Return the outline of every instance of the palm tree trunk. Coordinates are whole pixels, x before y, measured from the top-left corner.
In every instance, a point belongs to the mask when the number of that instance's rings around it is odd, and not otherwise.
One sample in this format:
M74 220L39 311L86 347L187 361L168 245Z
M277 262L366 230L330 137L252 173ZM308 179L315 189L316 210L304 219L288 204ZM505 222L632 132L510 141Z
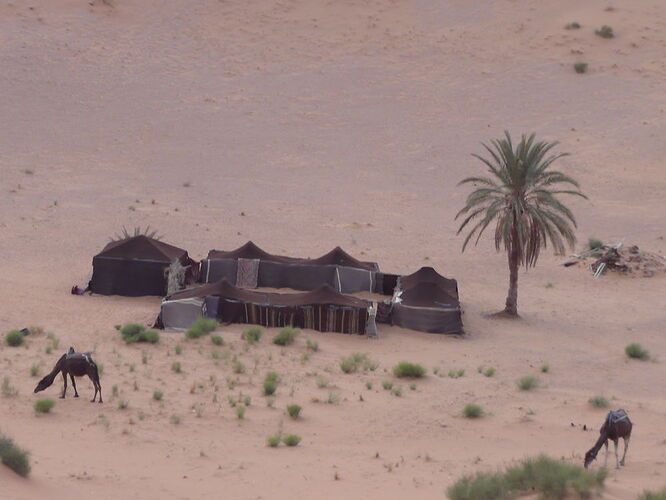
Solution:
M515 226L512 230L512 243L508 255L508 260L510 276L509 283L509 289L505 307L504 313L511 316L518 316L517 306L518 284L519 255L518 246L518 235Z

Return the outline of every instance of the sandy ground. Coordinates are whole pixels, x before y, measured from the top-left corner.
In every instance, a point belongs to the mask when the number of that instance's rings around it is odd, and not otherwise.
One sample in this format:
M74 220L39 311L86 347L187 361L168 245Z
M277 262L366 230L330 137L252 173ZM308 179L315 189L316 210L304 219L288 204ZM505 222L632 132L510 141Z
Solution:
M46 355L47 335L31 338L23 348L0 347L0 371L19 390L16 397L0 397L0 429L32 453L33 472L27 481L0 466L0 498L235 498L444 498L446 487L463 474L493 469L541 452L577 463L595 440L605 412L589 406L588 398L602 394L629 411L636 426L626 469L610 472L605 499L633 499L644 489L666 486L665 368L666 279L605 276L596 281L585 271L560 267L563 258L544 253L537 268L520 276L520 321L493 320L483 316L502 307L508 282L504 255L496 255L489 240L461 255L454 217L468 191L455 187L460 178L483 171L470 154L504 131L534 131L572 153L558 167L580 180L591 201L571 201L579 220L579 240L623 241L665 256L666 126L666 8L661 0L572 1L510 0L335 0L118 0L0 1L0 234L0 331L37 324L59 337L59 348ZM238 325L220 329L226 345L216 349L207 338L186 342L180 334L164 334L160 346L125 346L112 326L129 321L152 322L159 306L159 298L74 297L68 289L90 279L91 259L120 228L148 224L199 259L211 248L231 249L251 239L270 252L315 257L339 244L362 260L377 260L387 272L409 273L427 264L459 280L467 336L447 338L382 326L380 340L306 331L286 350L271 345L269 331L257 346L245 348ZM80 381L81 399L59 400L51 415L36 417L30 365L39 363L42 376L68 346L93 351L103 370L104 405L89 404L92 384ZM404 359L425 364L430 374L415 385L392 379L391 366ZM374 372L342 375L338 361L353 352L365 352L380 364ZM266 437L280 429L303 437L298 448L267 448ZM261 393L261 379L271 369L283 376L271 408ZM626 361L622 349L630 342L642 342L656 359L649 362ZM461 409L472 401L482 405L490 414L477 422L461 418ZM516 390L515 379L528 374L539 375L541 387L529 393ZM244 419L239 421L227 398L252 397ZM283 409L291 402L303 405L303 419L292 422ZM616 37L607 41L593 34L603 23L613 26ZM319 342L320 350L304 360L307 339ZM381 388L385 379L402 388L401 398ZM232 373L233 356L245 363L246 374ZM464 369L465 377L453 379L432 374ZM589 73L578 76L571 65L588 61ZM479 365L498 369L493 378L478 374ZM562 29L571 20L583 24L580 30ZM151 400L155 389L165 392L162 403ZM56 397L58 381L45 395ZM170 370L177 359L184 372Z

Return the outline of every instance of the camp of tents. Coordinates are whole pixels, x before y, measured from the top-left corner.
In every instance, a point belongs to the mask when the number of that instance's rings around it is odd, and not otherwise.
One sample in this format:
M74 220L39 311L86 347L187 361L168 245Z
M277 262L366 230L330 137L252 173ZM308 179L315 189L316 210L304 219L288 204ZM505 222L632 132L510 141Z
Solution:
M193 261L186 251L145 235L139 235L110 242L93 260L93 276L88 287L93 293L130 296L155 295L164 297L156 325L170 330L185 330L199 317L210 317L224 323L243 323L274 327L290 326L317 330L354 334L371 334L377 332L375 322L391 324L414 330L435 333L463 333L463 328L456 280L443 277L430 267L425 267L410 275L402 276L381 272L377 263L359 261L339 247L313 260L269 254L251 241L232 251L211 250L200 263ZM175 291L169 289L169 274L177 269L184 275L179 278L180 288L198 280L198 286ZM388 298L369 300L350 295L359 292L370 292ZM265 288L298 290L303 293L281 293L257 290Z

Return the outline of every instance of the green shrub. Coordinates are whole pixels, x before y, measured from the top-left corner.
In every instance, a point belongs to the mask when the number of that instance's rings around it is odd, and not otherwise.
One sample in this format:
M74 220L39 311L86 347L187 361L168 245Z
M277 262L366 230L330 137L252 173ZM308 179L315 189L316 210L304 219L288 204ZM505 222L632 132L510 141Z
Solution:
M319 349L319 345L317 341L313 341L309 339L308 339L306 343L307 348L312 351L316 353Z
M496 373L496 369L492 367L491 367L487 369L486 369L484 373L485 376L487 377L491 377Z
M599 240L598 238L590 237L588 240L588 249L591 250L597 250L604 246L604 245L603 241Z
M240 405L236 407L236 411L237 419L242 420L243 420L245 416L246 408L245 406L240 406Z
M364 371L373 371L377 368L378 364L369 358L367 354L361 353L354 353L340 362L340 368L345 373L353 373L360 370Z
M153 393L153 399L157 401L161 401L163 398L163 392L159 390L155 390Z
M22 345L24 342L24 335L18 330L12 330L5 334L5 340L7 344L12 347L16 347Z
M170 423L175 425L179 425L181 423L181 419L180 417L176 415L172 415L170 418Z
M205 335L213 331L218 327L218 323L215 319L211 318L202 318L195 320L186 333L186 337L189 339L195 339Z
M654 492L646 490L639 496L638 500L666 500L666 488L663 488L662 490Z
M283 437L283 441L286 445L291 447L295 446L299 444L301 440L301 437L297 435L293 434L288 434Z
M128 408L128 403L126 400L122 400L120 401L119 402L119 406L118 404L119 409L123 410Z
M540 367L540 371L543 373L548 373L550 369L549 365L548 364L544 364Z
M242 334L242 338L250 344L253 344L259 341L263 333L263 329L257 326L253 326L245 330Z
M576 73L581 74L586 73L586 72L588 68L588 63L584 62L577 62L575 63L574 64L574 68L576 72Z
M180 345L176 345L174 351L176 355L181 355L182 353L182 346Z
M55 401L52 399L45 398L47 399L41 399L36 401L34 407L36 413L49 413L55 405Z
M420 378L424 376L427 370L421 365L404 361L394 367L393 372L396 377L407 377Z
M21 476L26 477L29 475L31 468L29 461L29 454L14 444L13 440L0 433L0 462Z
M135 323L129 323L121 327L120 331L123 339L127 344L138 342L145 342L154 344L159 343L159 332L153 329L147 330L145 326Z
M211 342L215 345L219 346L224 344L224 339L219 335L215 335L211 336Z
M463 415L467 418L473 419L481 417L485 414L481 406L474 404L467 404L463 410Z
M524 391L528 391L534 389L539 385L539 381L537 377L533 376L524 376L516 382L519 389Z
M33 365L32 363L30 370L30 374L32 377L36 377L39 374L40 366L38 363L34 363Z
M272 435L267 438L267 445L271 447L277 447L281 441L281 434L279 433L275 433L277 434Z
M172 371L174 371L176 373L181 373L182 371L182 367L180 362L175 362L173 363L172 364Z
M609 407L609 402L605 397L601 396L596 396L594 397L589 399L589 403L593 406L597 408L605 408Z
M290 327L283 327L280 331L273 339L273 343L279 345L285 346L293 343L297 334L300 330Z
M389 380L386 380L382 381L382 386L384 390L391 390L393 387L393 382Z
M590 498L595 492L602 489L606 476L606 470L591 471L579 466L567 464L544 456L540 456L535 459L526 459L518 465L507 469L504 473L478 473L472 476L466 476L455 483L446 491L450 500L488 500L511 499L527 494L538 493L540 498L551 499L562 499L573 494L582 499Z
M233 372L237 374L241 374L245 373L246 369L244 364L238 360L235 360L232 366Z
M570 22L565 25L565 29L570 29L568 30L576 29L580 29L581 27L581 25L577 22Z
M599 29L594 32L600 37L609 39L614 37L613 27L606 25L604 25Z
M264 394L268 396L273 395L276 391L279 380L279 375L275 372L268 372L265 377L263 384L263 388Z
M633 343L625 346L625 352L628 357L631 358L643 360L647 360L650 358L649 351L637 343Z
M465 370L463 369L459 369L457 370L451 370L448 372L448 376L455 379L463 377L465 373Z
M301 405L295 404L291 404L287 406L287 411L289 415L292 419L297 419L300 417L300 413L302 409Z

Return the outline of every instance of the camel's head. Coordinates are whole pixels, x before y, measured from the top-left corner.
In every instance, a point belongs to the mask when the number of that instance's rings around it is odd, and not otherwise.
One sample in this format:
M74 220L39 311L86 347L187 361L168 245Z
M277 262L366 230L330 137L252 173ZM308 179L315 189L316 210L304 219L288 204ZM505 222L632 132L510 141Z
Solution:
M50 386L53 382L51 379L50 381L48 376L47 376L42 379L39 382L34 390L34 394L44 390Z
M597 453L593 450L595 449L591 449L585 454L584 467L586 468L596 459Z

